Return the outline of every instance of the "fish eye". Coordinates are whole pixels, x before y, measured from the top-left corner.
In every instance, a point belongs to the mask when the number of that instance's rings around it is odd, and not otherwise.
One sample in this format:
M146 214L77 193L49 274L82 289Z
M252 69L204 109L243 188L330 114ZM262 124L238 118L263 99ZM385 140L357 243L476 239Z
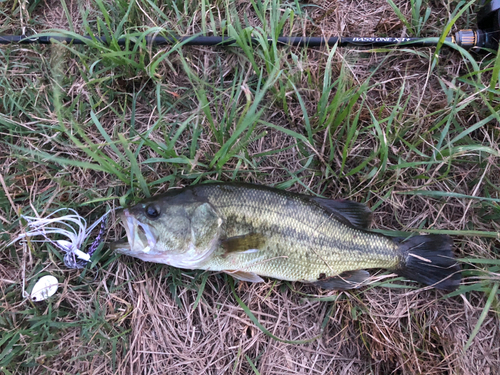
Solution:
M145 208L145 212L148 217L153 219L158 217L160 214L160 209L154 204L150 204Z

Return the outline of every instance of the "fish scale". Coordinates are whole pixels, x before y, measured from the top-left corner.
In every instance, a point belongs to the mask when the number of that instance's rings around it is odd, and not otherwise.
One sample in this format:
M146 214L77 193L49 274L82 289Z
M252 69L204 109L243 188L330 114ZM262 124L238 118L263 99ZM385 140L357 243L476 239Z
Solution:
M219 271L230 269L252 272L263 276L276 277L286 280L316 281L322 273L325 277L335 276L347 271L363 268L385 268L394 267L399 259L396 247L387 238L371 233L363 232L332 219L332 215L324 209L291 194L270 194L261 190L247 189L240 195L237 187L230 189L220 189L215 185L207 185L205 194L198 192L199 196L205 195L210 203L220 212L225 222L228 236L236 236L245 235L250 231L263 234L267 239L265 248L253 254L237 254L223 257L223 248L205 264L208 270Z
M163 195L145 200L119 213L127 232L128 242L119 241L111 245L115 251L147 261L162 263L181 268L228 272L238 279L255 282L263 282L262 276L285 280L311 282L328 289L348 289L362 285L369 275L364 269L385 268L405 277L442 289L455 290L460 282L460 268L454 260L451 239L445 235L414 236L410 238L389 237L368 231L372 212L363 204L342 200L330 200L293 193L258 185L231 183L212 183L172 190Z

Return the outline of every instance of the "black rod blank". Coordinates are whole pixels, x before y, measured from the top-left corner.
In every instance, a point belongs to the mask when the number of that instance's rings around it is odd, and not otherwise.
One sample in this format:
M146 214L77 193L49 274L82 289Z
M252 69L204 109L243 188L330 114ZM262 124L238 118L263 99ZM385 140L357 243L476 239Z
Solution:
M318 37L277 37L277 43L283 45L317 47L327 45L332 46L336 44L339 46L389 46L401 44L407 44L413 46L436 46L439 38L404 38L382 37L332 37L328 38ZM148 45L171 45L179 43L185 45L218 46L231 45L236 43L235 39L231 37L205 36L187 36L181 37L145 36L137 40L145 40ZM0 44L10 44L14 43L25 44L50 44L54 41L71 44L87 44L88 41L95 40L104 44L109 44L107 38L100 36L96 37L84 36L77 38L73 37L55 36L31 36L5 35L0 37ZM133 38L121 38L116 40L118 45L123 45L133 42ZM260 41L256 38L251 38L253 44L258 44ZM449 37L446 41L453 42L453 38ZM273 39L268 39L268 43L272 43Z
M387 46L414 47L437 46L439 41L438 37L428 38L404 38L382 37L341 37L337 36L328 38L320 37L295 37L278 37L276 41L280 45L317 47L327 45L332 46L336 44L341 47L347 46L383 47ZM180 43L184 45L217 46L235 45L236 41L234 37L208 36L172 36L166 37L158 36L146 36L123 38L116 39L116 43L120 45L145 40L148 45L174 45ZM0 44L10 44L14 43L25 44L50 44L54 41L71 44L86 44L93 40L106 44L111 42L104 36L81 36L77 37L40 34L31 36L8 35L0 36ZM445 41L467 49L474 48L494 48L498 46L498 41L490 37L492 33L479 30L461 30L451 37L446 37ZM251 38L252 43L259 44L259 38ZM269 44L273 43L273 38L266 39Z

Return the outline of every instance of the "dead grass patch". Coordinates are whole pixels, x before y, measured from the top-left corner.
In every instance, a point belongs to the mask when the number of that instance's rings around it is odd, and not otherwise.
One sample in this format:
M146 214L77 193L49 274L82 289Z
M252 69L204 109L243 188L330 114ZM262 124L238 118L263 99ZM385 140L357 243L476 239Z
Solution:
M431 69L432 49L379 53L339 48L329 62L329 50L280 49L266 57L260 47L251 50L256 66L240 48L188 47L165 56L172 48L145 48L135 55L128 50L80 49L79 55L51 46L7 46L1 51L5 59L0 77L0 173L7 189L0 191L0 330L7 341L0 341L0 361L13 356L8 371L29 374L253 374L415 374L495 374L500 366L500 344L498 294L484 318L482 314L492 284L499 282L498 239L463 235L468 229L489 234L499 233L499 116L479 126L498 106L498 97L487 98L493 60L482 59L483 76L467 75L473 68L457 53L442 50L437 68ZM374 208L374 228L386 230L453 230L457 255L466 258L480 258L484 263L467 262L462 294L450 296L427 288L400 288L394 283L343 293L323 291L297 283L237 284L236 292L267 330L283 340L312 340L297 346L272 339L259 330L235 300L225 276L187 271L117 257L104 248L99 251L99 267L82 273L63 268L60 255L52 248L35 245L3 248L20 231L19 214L37 212L41 215L61 207L72 207L91 220L99 215L104 203L113 206L145 196L124 153L129 148L151 193L210 179L247 181L364 202ZM279 9L294 8L294 24L286 23L282 34L411 36L386 1L309 1L296 10L295 2L284 2ZM205 1L205 17L200 4L181 1L156 3L158 10L143 0L124 21L126 32L158 25L182 34L217 31L238 21L245 26L266 27L251 2ZM247 103L253 103L271 73L260 74L254 67L278 66L282 73L263 96L254 128L236 139L234 151L220 166L212 162L237 129ZM22 280L26 277L28 289L44 273L56 274L62 284L57 295L47 303L33 304L22 297ZM69 29L70 23L59 2L40 2L30 15L38 31L48 28ZM68 13L75 32L85 32L82 10L86 10L92 31L104 18L95 1L67 3ZM420 34L438 37L455 4L429 3L433 10ZM118 26L129 4L105 2L114 28ZM16 13L5 10L0 15L3 32L15 32L20 26ZM107 235L110 242L123 236L113 215ZM411 5L405 1L395 1L405 18L411 17ZM468 351L462 351L479 321L481 326ZM338 99L341 105L322 112L322 97L329 104ZM442 193L438 195L405 194L416 190ZM153 74L148 68L163 56ZM349 99L360 93L350 108Z

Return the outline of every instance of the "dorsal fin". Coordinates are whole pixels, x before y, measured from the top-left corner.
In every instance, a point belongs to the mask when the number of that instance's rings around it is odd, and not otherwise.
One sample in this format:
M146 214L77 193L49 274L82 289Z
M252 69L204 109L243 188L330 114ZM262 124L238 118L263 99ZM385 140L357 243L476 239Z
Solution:
M221 245L224 250L223 257L232 254L239 253L239 254L255 252L262 248L265 243L265 238L262 234L254 233L250 233L244 235L232 237L226 239L221 242Z
M332 200L323 198L313 197L311 199L328 211L336 215L339 215L346 219L349 223L358 228L363 229L369 229L372 218L372 212L366 205L348 200Z

